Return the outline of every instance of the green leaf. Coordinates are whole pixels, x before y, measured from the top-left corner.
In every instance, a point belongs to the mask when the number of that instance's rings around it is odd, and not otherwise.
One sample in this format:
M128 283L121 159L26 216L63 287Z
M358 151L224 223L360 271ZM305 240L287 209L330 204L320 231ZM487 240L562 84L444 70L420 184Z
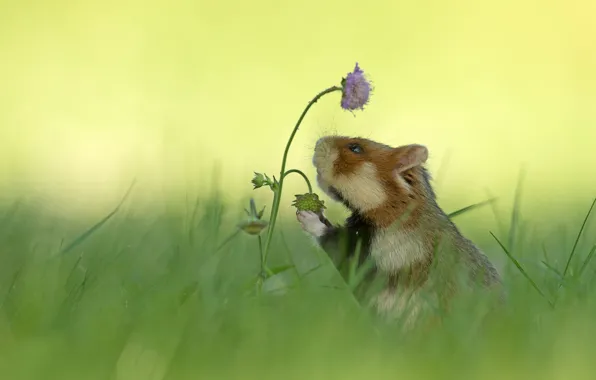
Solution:
M295 283L297 279L297 275L292 271L285 270L278 273L269 277L264 281L262 289L263 293L284 293Z
M283 265L271 268L270 269L268 275L267 273L267 278L278 274L287 270L296 267L292 264L286 264L288 265Z
M262 219L264 212L266 208L266 206L264 206L262 210L257 214L257 218L260 219Z

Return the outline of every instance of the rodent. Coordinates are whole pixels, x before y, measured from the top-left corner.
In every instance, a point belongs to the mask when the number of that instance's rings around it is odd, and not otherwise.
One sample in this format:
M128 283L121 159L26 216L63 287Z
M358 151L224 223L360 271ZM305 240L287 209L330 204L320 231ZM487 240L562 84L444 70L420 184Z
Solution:
M339 136L325 136L316 141L312 162L317 171L317 181L320 188L334 200L342 203L352 212L343 226L335 226L321 213L298 211L297 217L304 230L314 237L319 246L326 251L337 266L343 265L345 257L353 256L359 239L361 261L370 255L375 263L371 278L382 275L387 278L381 293L372 299L378 314L397 316L406 311L406 304L411 307L406 322L413 326L417 315L428 303L428 297L421 297L422 293L428 291L435 303L448 309L453 295L465 289L498 289L501 302L504 296L501 277L495 267L473 242L464 237L437 203L429 172L425 167L429 151L424 145L414 144L393 147L364 138Z

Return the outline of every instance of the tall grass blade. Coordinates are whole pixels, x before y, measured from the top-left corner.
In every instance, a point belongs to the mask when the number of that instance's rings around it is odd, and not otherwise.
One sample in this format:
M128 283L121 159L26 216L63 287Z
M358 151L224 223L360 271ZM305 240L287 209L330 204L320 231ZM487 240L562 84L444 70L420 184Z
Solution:
M544 260L542 260L541 263L549 270L555 274L561 279L563 279L563 277L559 270L558 270Z
M127 191L115 209L112 211L101 220L76 238L68 245L59 252L59 255L65 254L73 249L82 243L96 231L100 228L116 214L124 203L130 194L136 182L136 178L131 184Z
M571 262L574 255L581 236L583 232L587 222L595 205L596 205L596 199L595 197L593 201L589 210L583 222L576 239L571 252L568 258L563 274L565 277L567 273Z
M519 173L518 182L516 189L513 208L511 218L511 222L510 226L508 243L509 251L513 251L516 238L517 227L519 223L520 205L521 201L522 187L523 181L525 178L525 169L521 168Z
M220 250L241 232L240 228L239 230L238 228L237 230L225 239L215 250L215 252L218 252Z
M577 276L578 281L584 271L587 267L592 258L596 252L596 245L594 245L588 254L585 261L584 262L577 275Z
M551 307L554 307L554 303L544 294L523 268L519 262L514 258L508 250L494 234L491 231L490 233L497 242L501 247L505 253L518 269L522 274L530 283L541 296L545 298Z
M496 202L491 202L490 205L498 228L501 235L505 234L505 228L501 218L500 217L498 211L496 207ZM485 191L489 199L496 199L496 198L489 189L485 189Z
M374 268L375 264L374 260L369 256L364 262L355 272L349 284L350 289L353 291L359 286L366 277L370 271Z
M468 206L450 213L447 216L451 219L456 217L460 215L473 210L482 206L493 203L496 199L497 198L493 198L479 203Z
M195 201L192 213L190 218L189 225L189 232L188 230L190 244L193 245L195 241L195 235L194 237L195 232L196 224L197 217L200 203L200 199L199 199L198 195L195 200Z
M362 246L362 239L358 239L356 243L357 243L355 249L355 253L352 259L349 264L348 286L351 288L353 283L356 272L356 270L360 261L361 250Z

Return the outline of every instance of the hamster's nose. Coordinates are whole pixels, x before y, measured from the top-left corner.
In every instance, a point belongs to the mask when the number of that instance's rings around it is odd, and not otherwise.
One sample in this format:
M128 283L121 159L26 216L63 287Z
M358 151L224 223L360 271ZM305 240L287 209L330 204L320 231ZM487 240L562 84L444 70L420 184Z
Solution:
M326 137L322 137L318 139L315 144L315 151L319 151L324 148L324 144L326 143L327 139Z
M321 149L320 148L323 138L320 138L316 141L315 146L315 150Z

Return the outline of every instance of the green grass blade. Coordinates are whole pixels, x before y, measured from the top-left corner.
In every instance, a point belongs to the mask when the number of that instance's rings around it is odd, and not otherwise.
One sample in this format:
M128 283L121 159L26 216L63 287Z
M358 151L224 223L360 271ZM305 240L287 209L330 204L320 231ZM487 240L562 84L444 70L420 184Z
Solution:
M68 245L59 252L59 254L65 254L73 249L82 243L114 216L120 209L130 194L136 182L134 179L124 196L119 203L116 208L107 215L101 220L83 233L76 238Z
M348 282L348 286L351 288L353 283L356 272L360 259L361 249L362 243L362 239L358 239L357 242L354 255L350 261L349 270Z
M491 202L490 205L498 228L501 235L505 234L506 229L505 228L501 218L500 217L498 211L496 207L496 202ZM485 189L485 191L489 199L496 199L496 198L489 189Z
M572 259L576 251L576 249L587 222L595 205L596 205L596 199L595 197L593 201L589 210L583 222L578 234L571 252L568 258L563 274L565 277L567 273Z
M493 203L496 199L497 198L493 198L482 202L471 205L465 207L450 213L447 216L451 219L456 217L460 215L473 210L482 206Z
M218 252L220 250L234 238L242 231L239 229L237 229L237 230L225 239L215 250L215 252Z
M541 263L548 269L555 274L561 279L563 279L563 277L561 273L555 268L547 262L544 260L542 260Z
M541 296L545 298L551 307L554 307L554 303L544 294L523 268L519 262L515 259L507 249L491 231L490 233L497 242L501 247L505 253L518 269L522 274L530 283Z
M522 187L523 181L525 177L525 170L522 168L519 173L518 182L516 189L513 208L511 217L511 221L509 233L508 238L508 242L509 252L513 251L516 238L517 227L519 223L520 205L521 201Z
M353 278L349 284L350 289L353 291L359 286L373 268L374 268L375 264L374 260L370 257L365 260L365 261L358 269L354 274Z
M200 200L198 196L197 195L194 205L193 210L190 217L188 234L190 245L194 244L195 240L195 235L194 237L196 227L197 219L198 212L200 204Z
M590 251L584 262L577 275L577 277L578 281L580 277L584 271L587 267L592 258L596 252L596 244L595 244Z
M545 262L549 262L550 261L546 247L543 242L542 245L541 245L543 253L544 259Z

